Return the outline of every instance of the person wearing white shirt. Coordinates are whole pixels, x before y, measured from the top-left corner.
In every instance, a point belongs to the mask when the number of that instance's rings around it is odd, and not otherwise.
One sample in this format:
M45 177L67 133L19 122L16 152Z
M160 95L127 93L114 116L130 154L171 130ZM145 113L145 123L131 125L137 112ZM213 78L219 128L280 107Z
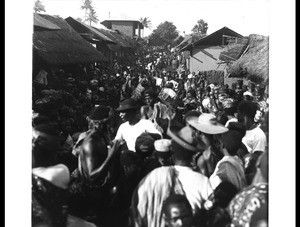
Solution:
M150 120L146 119L141 119L139 114L140 106L132 99L125 99L125 100L121 102L119 107L115 110L120 113L119 114L124 123L122 123L119 127L117 131L117 133L113 141L113 142L118 141L126 142L126 143L128 150L134 151L135 153L135 146L136 138L140 135L145 132L152 133L156 133L160 135L162 138L162 135L160 131L156 129L155 125Z
M252 153L256 151L260 151L265 152L267 144L267 141L265 133L261 129L259 124L255 122L254 118L257 110L257 104L251 101L246 101L244 100L239 103L238 108L238 115L237 117L239 122L243 123L246 127L247 130L245 135L242 140L242 141L245 145L247 148L249 153Z

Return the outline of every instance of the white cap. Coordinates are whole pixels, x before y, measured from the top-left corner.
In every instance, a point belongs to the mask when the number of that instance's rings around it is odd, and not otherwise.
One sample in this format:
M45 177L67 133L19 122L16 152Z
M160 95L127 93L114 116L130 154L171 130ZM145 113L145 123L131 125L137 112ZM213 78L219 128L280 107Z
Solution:
M252 93L248 91L245 91L243 94L243 96L249 95L247 96L253 97Z
M160 140L155 140L154 145L156 151L161 152L168 152L170 151L171 141L170 139L158 139Z

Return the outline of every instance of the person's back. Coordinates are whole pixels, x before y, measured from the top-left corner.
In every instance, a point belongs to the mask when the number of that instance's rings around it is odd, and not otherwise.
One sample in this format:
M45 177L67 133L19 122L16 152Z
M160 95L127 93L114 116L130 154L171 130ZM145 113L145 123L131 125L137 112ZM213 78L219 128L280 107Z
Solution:
M241 148L242 139L245 134L245 127L240 123L234 122L229 123L229 131L225 132L221 137L222 148L221 151L224 156L218 163L213 173L210 178L210 181L214 189L223 181L227 181L233 184L239 191L243 189L247 184L246 180L244 168L242 160L237 155L237 150Z
M108 151L106 146L99 138L101 137L96 133L92 133L85 138L82 144L82 147L78 159L78 167L72 174L72 179L68 191L68 203L70 214L94 223L97 225L109 226L108 223L109 206L111 197L110 191L114 184L114 178L111 166L107 164L107 168L95 174L95 171L103 166L108 157Z
M159 226L163 223L161 210L164 198L168 196L174 186L175 193L181 194L182 193L186 195L193 209L194 214L198 212L201 207L204 200L203 199L207 198L212 192L208 178L203 175L192 170L191 168L182 166L164 166L155 169L148 174L138 185L133 195L132 201L135 217L135 226ZM176 186L172 185L174 180L174 174L176 177Z
M172 138L172 147L174 150L175 166L165 166L157 168L152 171L140 182L135 191L132 198L132 211L134 223L135 226L164 226L163 216L161 210L162 210L163 202L172 192L176 194L184 194L190 203L193 210L193 214L197 215L202 206L202 204L212 192L211 186L207 177L197 172L193 171L190 165L193 155L197 151L196 142L191 143L191 129L187 126L180 130L179 135L180 133L179 139L170 129L168 133Z

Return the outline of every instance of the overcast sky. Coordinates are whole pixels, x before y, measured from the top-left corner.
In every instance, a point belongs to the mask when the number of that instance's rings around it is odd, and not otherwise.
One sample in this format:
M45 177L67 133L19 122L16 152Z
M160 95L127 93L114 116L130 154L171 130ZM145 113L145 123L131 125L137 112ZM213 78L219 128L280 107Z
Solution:
M148 17L152 22L152 29L154 29L161 23L165 21L173 22L180 34L184 33L189 34L199 18L205 20L208 24L208 29L207 33L209 34L225 26L245 36L253 34L269 35L269 21L270 1L262 0L185 0L125 0L120 1L116 0L92 0L94 8L100 21L108 19L128 19L137 20L142 17ZM82 4L82 0L41 0L45 7L47 14L54 15L58 15L64 18L70 16L76 18L83 18L85 12L79 8ZM146 28L143 34L146 36L152 32Z

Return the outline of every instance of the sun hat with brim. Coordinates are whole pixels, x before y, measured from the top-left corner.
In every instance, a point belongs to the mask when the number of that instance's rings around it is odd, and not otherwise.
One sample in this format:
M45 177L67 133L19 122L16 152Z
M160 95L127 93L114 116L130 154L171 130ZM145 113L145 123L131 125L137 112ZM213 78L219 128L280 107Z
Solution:
M186 122L198 130L207 134L219 134L227 132L229 130L224 125L218 122L216 117L212 114L208 113L203 113L198 117L192 117Z
M136 101L130 98L128 99L126 99L121 102L119 106L116 110L116 111L120 112L130 110L137 109L141 107L136 103Z
M197 152L200 150L204 150L206 147L205 143L201 141L198 138L197 141L193 135L193 130L191 127L187 126L184 127L180 129L179 128L175 126L170 126L167 131L167 135L171 137L172 140L185 149L193 152Z

